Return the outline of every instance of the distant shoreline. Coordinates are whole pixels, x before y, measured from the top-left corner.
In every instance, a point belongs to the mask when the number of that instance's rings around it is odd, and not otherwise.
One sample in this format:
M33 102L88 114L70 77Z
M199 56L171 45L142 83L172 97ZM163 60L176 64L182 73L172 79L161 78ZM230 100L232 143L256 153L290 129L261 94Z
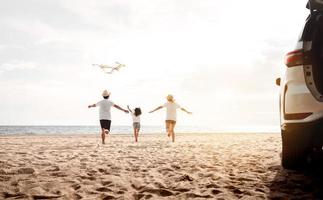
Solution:
M89 126L85 125L81 126L22 126L4 126L0 125L0 135L56 135L74 135L95 134L99 133L100 127L98 126ZM175 132L185 134L194 133L192 134L210 133L214 134L215 133L278 133L278 131L271 127L269 128L254 128L253 130L233 128L230 130L220 128L189 126L180 126L180 125L175 128ZM165 130L164 126L147 126L143 125L140 132L141 135L160 134L164 134ZM118 126L116 125L111 127L111 134L121 135L123 134L128 135L133 135L133 130L132 126Z
M15 137L66 137L97 137L99 136L99 132L97 133L86 133L82 134L78 133L63 133L43 134L0 134L0 138ZM238 135L253 135L274 134L281 134L278 132L210 132L206 133L204 132L192 133L194 132L188 133L183 133L179 132L175 134L178 136L189 136L198 135L202 137L204 136L215 135L229 135L233 134ZM140 137L148 137L161 136L165 136L166 138L166 133L140 133ZM131 137L134 135L131 133L112 133L108 136L111 137L117 136L124 137Z

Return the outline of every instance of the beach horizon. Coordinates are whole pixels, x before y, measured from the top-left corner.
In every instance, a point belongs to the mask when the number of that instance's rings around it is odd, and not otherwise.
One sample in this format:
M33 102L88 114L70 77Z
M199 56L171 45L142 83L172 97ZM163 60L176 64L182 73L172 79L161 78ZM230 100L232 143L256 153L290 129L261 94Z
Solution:
M84 134L98 134L100 131L100 125L0 125L0 136L3 135L51 135L60 134L64 135L69 134L73 135ZM176 133L190 134L190 133L194 134L213 133L211 134L224 133L279 133L279 129L275 126L276 127L264 127L248 128L250 127L242 128L214 128L199 126L195 126L179 125L175 129ZM148 135L153 134L165 134L165 127L162 125L142 125L141 129L140 134ZM130 125L113 125L111 128L111 135L115 134L119 135L122 134L133 135L133 127Z

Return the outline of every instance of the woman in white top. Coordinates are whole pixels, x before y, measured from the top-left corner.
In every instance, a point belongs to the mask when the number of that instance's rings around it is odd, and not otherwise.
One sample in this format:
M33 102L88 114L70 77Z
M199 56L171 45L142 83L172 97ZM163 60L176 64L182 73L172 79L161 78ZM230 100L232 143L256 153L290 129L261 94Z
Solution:
M152 113L160 109L165 108L166 108L166 131L168 135L168 137L172 136L172 141L175 142L175 135L174 128L176 124L177 118L177 109L179 109L179 108L183 111L189 114L193 114L192 113L188 111L175 102L174 97L171 95L169 95L165 98L167 98L167 102L164 105L160 106L153 110L148 113Z
M133 128L134 132L135 142L138 142L138 137L140 129L140 120L141 110L140 108L136 108L133 110L132 111L128 105L127 107L132 116L133 120Z

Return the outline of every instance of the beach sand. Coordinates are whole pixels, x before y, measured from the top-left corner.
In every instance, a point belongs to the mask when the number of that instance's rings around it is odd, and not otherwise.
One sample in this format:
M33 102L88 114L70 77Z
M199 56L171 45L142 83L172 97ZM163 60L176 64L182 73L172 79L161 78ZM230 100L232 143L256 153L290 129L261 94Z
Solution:
M106 144L101 146L99 135L31 136L0 136L0 199L206 199L287 199L291 198L308 199L316 198L321 195L320 188L320 182L316 178L299 172L283 170L280 165L281 140L279 134L236 133L216 134L178 134L175 143L171 143L165 134L153 135L140 135L138 144L134 143L132 135L110 135Z

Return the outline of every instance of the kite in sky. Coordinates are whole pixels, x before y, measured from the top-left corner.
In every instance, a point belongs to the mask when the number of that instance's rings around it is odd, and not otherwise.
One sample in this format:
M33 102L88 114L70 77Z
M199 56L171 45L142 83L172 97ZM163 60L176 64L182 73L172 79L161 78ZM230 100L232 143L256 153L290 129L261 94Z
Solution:
M92 64L93 66L97 66L101 68L104 72L108 74L112 74L114 71L118 71L123 67L125 67L125 64L121 64L118 62L115 63L118 65L114 66L107 65L101 64Z

